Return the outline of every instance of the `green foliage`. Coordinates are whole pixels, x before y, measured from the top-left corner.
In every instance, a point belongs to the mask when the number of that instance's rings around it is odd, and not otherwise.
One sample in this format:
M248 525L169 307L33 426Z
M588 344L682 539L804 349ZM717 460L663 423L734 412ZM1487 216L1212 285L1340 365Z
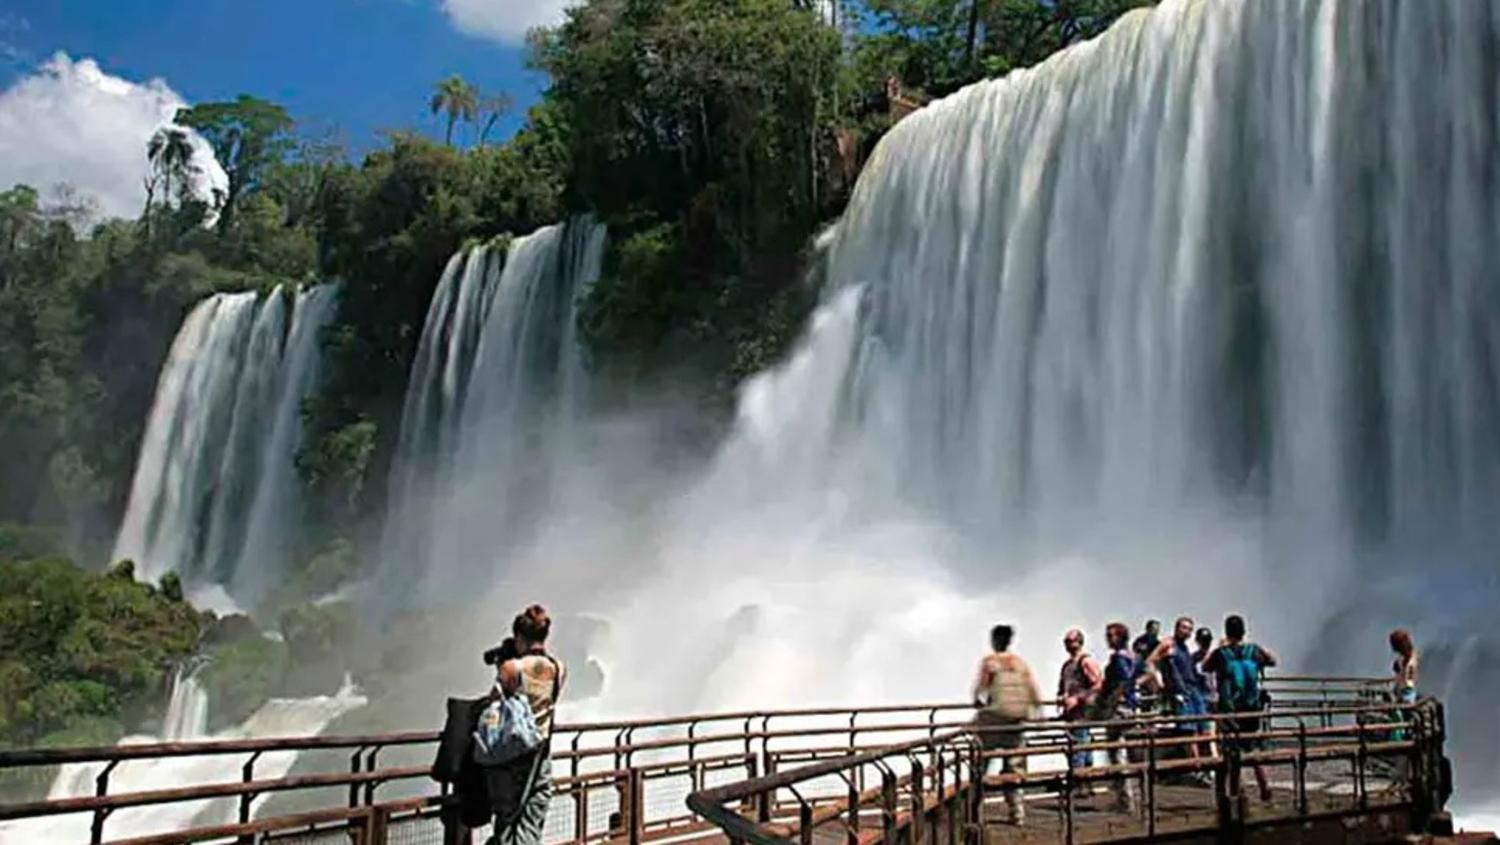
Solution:
M438 83L430 102L430 110L433 114L444 113L446 117L445 143L451 146L453 131L456 121L475 121L479 107L479 93L477 89L455 74Z
M122 713L152 709L162 700L167 674L193 652L199 637L199 617L191 607L132 579L133 569L121 566L103 574L86 573L64 559L0 560L0 641L7 645L0 657L0 742L26 746L44 738L117 736Z
M228 186L223 197L218 226L222 233L232 229L239 209L241 198L258 190L266 170L291 150L293 143L289 136L294 123L283 107L270 102L242 94L233 101L204 103L196 106L179 109L174 121L179 125L194 129L207 141L228 178Z
M1124 12L1151 3L1155 0L921 0L865 0L869 32L857 40L852 63L860 86L871 92L893 76L909 87L942 96L964 85L1038 63L1061 48L1099 34Z

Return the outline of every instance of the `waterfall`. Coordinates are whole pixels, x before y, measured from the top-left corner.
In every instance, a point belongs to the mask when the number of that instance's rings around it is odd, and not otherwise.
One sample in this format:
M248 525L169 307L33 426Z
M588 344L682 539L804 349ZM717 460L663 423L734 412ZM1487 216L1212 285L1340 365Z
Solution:
M293 461L301 440L300 405L317 383L320 331L333 315L337 292L334 286L317 286L294 294L279 287L263 297L250 292L212 295L191 310L174 340L160 376L139 453L129 500L111 559L135 559L144 578L154 581L167 571L179 572L190 586L227 585L238 599L256 599L277 578L277 568L287 560L298 514L298 486Z
M1421 569L1404 587L1412 607L1493 607L1500 473L1500 196L1500 5L1481 1L1168 0L1033 68L969 87L904 119L878 144L825 251L823 302L792 358L744 386L733 431L704 479L687 491L647 544L617 551L641 586L624 595L582 586L560 599L610 621L612 642L598 658L615 667L651 653L652 673L611 673L603 697L614 711L658 711L665 697L686 708L916 698L962 693L989 624L1016 622L1019 650L1047 674L1062 658L1053 637L1080 623L1095 646L1105 622L1193 613L1216 629L1225 612L1245 612L1254 636L1297 665L1321 655L1349 672L1384 674L1384 629L1364 644L1326 638L1323 625L1347 604L1387 625L1372 586ZM1395 618L1421 632L1438 617Z
M180 674L175 678L161 736L127 736L121 745L209 739L237 739L317 735L338 716L365 705L366 701L348 679L336 695L297 699L271 699L241 726L212 736L206 732L207 696L192 674ZM123 761L110 774L110 793L115 794L240 781L244 758L240 755L202 756ZM186 802L121 810L111 814L104 829L110 840L179 831L195 825L231 824L236 817L237 801L227 799ZM92 814L84 813L0 823L0 845L30 845L41 842L89 842ZM92 795L103 764L87 763L63 766L48 793L48 800ZM254 771L261 780L285 777L297 759L297 752L275 751L259 756ZM252 806L257 809L269 796L260 796Z
M478 245L454 255L442 276L427 315L404 404L398 448L394 462L385 543L388 573L422 573L450 587L457 578L481 574L498 563L495 550L522 545L529 521L547 505L553 465L576 443L570 434L585 401L586 379L575 328L577 300L600 273L606 234L604 226L583 218L512 239L505 245Z
M201 739L207 735L208 707L208 698L194 674L179 672L173 683L167 710L163 720L162 739L167 742Z

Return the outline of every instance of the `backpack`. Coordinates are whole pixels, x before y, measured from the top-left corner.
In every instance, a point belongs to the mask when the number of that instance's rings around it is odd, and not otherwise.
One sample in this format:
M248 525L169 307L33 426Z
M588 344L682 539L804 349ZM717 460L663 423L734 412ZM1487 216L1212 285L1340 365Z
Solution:
M1029 670L1021 660L1013 658L1008 660L996 660L996 668L989 687L990 700L988 709L1003 719L1018 722L1033 718L1034 704Z
M1261 686L1261 665L1258 659L1258 650L1253 644L1243 643L1237 646L1226 645L1219 648L1219 654L1222 665L1219 680L1218 695L1221 709L1236 712L1261 710L1265 705L1264 692Z
M492 700L479 715L474 734L474 760L482 766L501 766L523 757L541 747L545 741L526 693L526 677L523 671L516 692ZM560 672L554 664L554 702L560 683Z

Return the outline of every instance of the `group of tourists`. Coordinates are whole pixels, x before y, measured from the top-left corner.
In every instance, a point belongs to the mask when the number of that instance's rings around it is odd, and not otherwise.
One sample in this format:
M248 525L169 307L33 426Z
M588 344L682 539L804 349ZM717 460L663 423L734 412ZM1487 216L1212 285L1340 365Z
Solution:
M1260 748L1262 723L1270 698L1263 683L1265 670L1279 664L1274 652L1248 639L1244 617L1236 614L1225 617L1221 639L1186 615L1176 620L1170 639L1162 640L1159 620L1147 620L1143 633L1132 641L1125 623L1111 622L1103 631L1108 654L1102 664L1085 649L1085 633L1076 627L1065 631L1062 645L1067 656L1060 669L1054 702L1060 720L1068 724L1068 763L1072 769L1092 766L1094 731L1103 723L1109 765L1122 765L1129 759L1123 742L1128 720L1148 712L1143 703L1153 701L1156 714L1173 717L1162 725L1164 733L1189 740L1178 742L1188 757L1212 756L1215 741L1243 752ZM983 748L1017 750L1024 744L1022 725L1038 720L1044 700L1031 666L1010 650L1015 630L1007 624L991 629L991 652L981 659L972 694L977 711L977 733ZM1397 629L1388 638L1394 654L1392 697L1401 704L1415 703L1418 659L1409 631ZM1134 812L1135 802L1132 778L1118 778L1112 787L1115 811ZM1005 796L1012 822L1024 822L1024 805L1016 788ZM1026 754L1001 755L1002 772L1026 773ZM1262 800L1270 801L1271 793L1263 766L1251 764Z

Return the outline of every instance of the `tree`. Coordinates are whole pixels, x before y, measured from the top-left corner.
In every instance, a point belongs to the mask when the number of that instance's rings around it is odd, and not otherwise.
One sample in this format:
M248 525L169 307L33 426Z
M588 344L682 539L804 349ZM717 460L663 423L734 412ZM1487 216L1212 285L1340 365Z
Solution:
M457 75L453 75L437 84L430 102L430 111L434 114L445 111L447 123L445 134L445 143L451 146L454 126L459 120L470 121L475 120L479 105L479 95L477 89Z
M484 126L480 134L478 144L480 149L484 148L489 134L498 120L510 111L513 106L512 98L508 94L501 93L484 97L480 102L480 112L487 115Z
M243 94L231 102L212 102L178 110L175 121L178 125L195 129L208 143L229 179L218 221L219 230L226 233L233 225L235 216L243 197L258 190L268 166L282 159L293 145L289 134L295 123L280 105Z
M169 200L174 176L178 181L180 190L186 190L188 175L197 169L192 163L193 149L187 130L181 127L169 124L158 129L147 143L147 157L153 175L147 179L147 212L149 213L153 200L156 185L161 184L164 202Z

